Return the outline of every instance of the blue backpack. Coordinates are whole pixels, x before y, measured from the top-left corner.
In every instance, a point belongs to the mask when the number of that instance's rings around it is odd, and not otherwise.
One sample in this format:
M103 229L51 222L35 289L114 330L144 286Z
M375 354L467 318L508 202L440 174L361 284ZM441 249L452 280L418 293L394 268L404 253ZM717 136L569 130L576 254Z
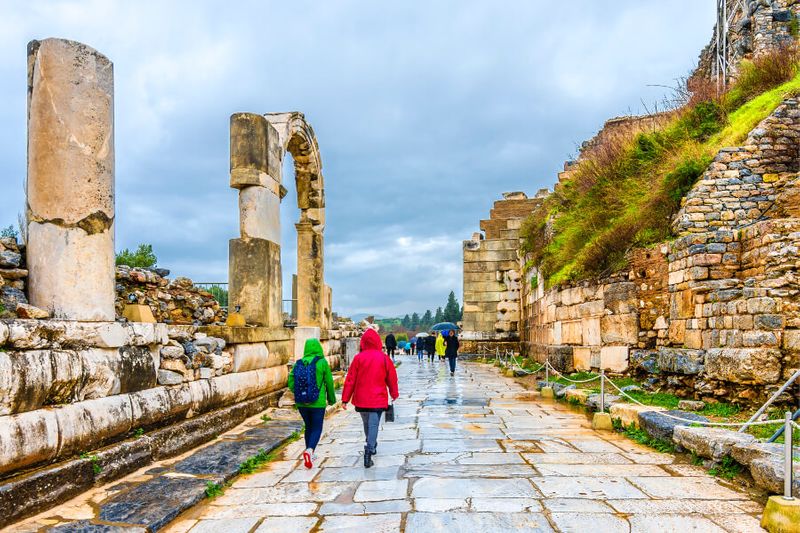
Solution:
M316 376L316 364L321 357L317 356L307 365L303 363L302 359L298 360L293 367L294 383L294 394L296 403L309 404L316 402L320 394L320 389L317 383Z

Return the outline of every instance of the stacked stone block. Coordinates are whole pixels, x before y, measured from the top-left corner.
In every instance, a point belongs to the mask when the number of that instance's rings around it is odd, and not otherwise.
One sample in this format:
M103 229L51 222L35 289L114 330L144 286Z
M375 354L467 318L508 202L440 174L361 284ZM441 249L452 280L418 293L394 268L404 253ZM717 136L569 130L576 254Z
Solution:
M480 226L484 234L476 234L472 240L464 241L463 251L464 261L464 313L462 321L462 339L466 342L463 351L469 352L510 348L516 348L519 339L521 270L518 256L520 228L523 220L542 202L542 196L530 199L523 193L504 193L504 199L494 203L489 219L481 221Z

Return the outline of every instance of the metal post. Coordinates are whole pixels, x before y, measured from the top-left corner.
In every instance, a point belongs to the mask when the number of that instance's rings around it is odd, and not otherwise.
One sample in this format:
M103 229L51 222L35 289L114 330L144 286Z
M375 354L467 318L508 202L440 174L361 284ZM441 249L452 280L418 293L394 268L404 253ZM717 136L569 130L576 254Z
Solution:
M549 360L547 360L546 359L545 364L546 380L545 378L546 383L549 383Z
M784 477L784 499L793 500L792 489L793 479L793 454L792 450L793 444L793 440L792 413L788 410L785 414L784 450L785 452Z
M604 399L605 394L604 389L605 391L605 383L604 385L605 378L604 371L605 370L601 369L600 384L601 384L600 401L601 412L605 412L605 397Z

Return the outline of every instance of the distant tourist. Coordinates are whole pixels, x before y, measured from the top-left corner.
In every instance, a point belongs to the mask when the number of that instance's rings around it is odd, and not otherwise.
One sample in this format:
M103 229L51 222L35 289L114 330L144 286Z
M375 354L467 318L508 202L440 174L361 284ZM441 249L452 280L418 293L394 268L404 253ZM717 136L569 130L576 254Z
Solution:
M435 334L425 338L426 351L427 353L429 362L434 362L435 347L435 343L436 341Z
M325 411L327 404L333 405L337 402L331 369L323 353L323 348L318 339L312 338L305 341L304 356L296 362L289 375L288 386L295 396L295 404L305 424L305 449L302 455L305 467L309 469L313 466L314 453L322 434Z
M371 330L367 330L362 337L360 344L361 352L356 355L349 368L345 381L342 397L343 409L351 401L361 416L365 435L364 462L365 469L373 466L372 456L376 453L379 427L382 414L388 409L390 394L393 401L399 396L396 368L390 358L381 351L381 340L379 335Z
M458 338L454 330L449 330L448 334L445 338L444 341L446 345L445 354L447 357L452 377L454 375L456 367L456 359L458 355L459 343Z
M388 355L394 360L395 356L395 351L397 348L397 342L395 336L390 332L385 339L385 344L387 351Z
M435 347L435 351L440 360L444 359L445 353L445 348L444 335L441 333L437 333L436 336Z

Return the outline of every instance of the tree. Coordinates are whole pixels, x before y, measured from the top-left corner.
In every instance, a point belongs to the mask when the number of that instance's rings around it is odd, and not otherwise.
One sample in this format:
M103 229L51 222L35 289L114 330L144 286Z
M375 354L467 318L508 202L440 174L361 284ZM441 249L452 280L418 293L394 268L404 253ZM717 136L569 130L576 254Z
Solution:
M418 314L419 313L414 312L412 315L411 320L411 329L417 329L420 325L420 318Z
M446 305L444 309L444 320L455 323L462 319L461 309L456 299L453 291L450 291Z
M425 327L426 329L432 325L433 325L433 318L432 314L430 310L426 310L426 311L421 320L421 325Z
M116 265L126 265L131 267L148 268L156 267L157 262L157 258L153 251L152 245L148 244L140 244L134 253L126 248L124 249L116 255Z
M444 315L441 307L438 307L435 314L434 319L434 323L439 323L445 321Z
M402 326L407 329L411 329L411 318L407 313L403 318L401 322Z

